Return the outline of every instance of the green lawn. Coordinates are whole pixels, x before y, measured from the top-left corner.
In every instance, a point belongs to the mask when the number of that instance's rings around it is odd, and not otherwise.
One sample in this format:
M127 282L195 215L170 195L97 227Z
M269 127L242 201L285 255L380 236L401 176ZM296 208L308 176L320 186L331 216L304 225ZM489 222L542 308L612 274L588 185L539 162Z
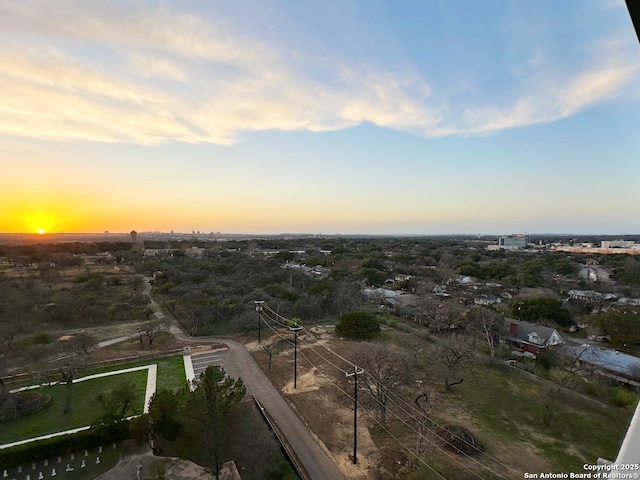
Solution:
M186 382L186 375L184 367L184 361L182 356L175 356L155 360L158 365L158 380L157 387L161 389L161 387L174 390L185 386Z
M67 414L63 414L66 391L66 386L60 385L39 388L40 392L51 396L51 401L44 409L28 416L8 421L2 422L0 432L0 444L10 443L16 441L89 425L102 413L96 398L100 392L107 391L118 382L131 381L136 387L136 398L134 414L141 414L143 410L148 371L145 369L140 371L104 377L74 384L72 390L71 411Z
M62 414L65 398L65 387L60 385L52 387L43 387L37 391L52 396L50 404L41 411L20 419L3 422L0 429L0 444L6 443L89 425L99 413L99 406L95 399L100 392L109 390L115 383L131 379L137 387L137 393L138 397L136 413L142 413L146 386L147 370L117 375L87 381L74 384L73 389L71 412L66 415ZM178 355L107 367L81 372L78 376L83 376L154 364L158 365L157 388L178 389L186 384L183 357Z
M175 356L147 359L141 361L123 364L114 365L106 367L84 371L80 374L83 376L106 372L119 370L154 364L158 364L157 388L162 388L176 389L186 385L186 374L185 374L183 357L179 355Z

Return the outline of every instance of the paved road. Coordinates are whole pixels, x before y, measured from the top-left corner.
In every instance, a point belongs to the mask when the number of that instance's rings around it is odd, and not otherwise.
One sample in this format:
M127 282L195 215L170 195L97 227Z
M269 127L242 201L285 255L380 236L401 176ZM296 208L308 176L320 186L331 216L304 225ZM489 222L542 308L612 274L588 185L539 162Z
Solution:
M298 458L304 466L312 480L336 480L345 479L326 449L302 422L259 367L250 354L242 344L233 340L207 337L192 337L188 336L172 323L169 330L178 340L186 342L225 344L229 349L225 352L219 352L224 363L225 372L232 378L242 378L248 393L254 396L268 412L291 446ZM166 318L156 303L152 299L151 304L156 318ZM147 286L145 293L149 293L151 288L147 277Z
M195 338L187 336L175 326L171 325L171 333L180 340L188 342L225 344L229 349L225 352L219 352L223 360L226 373L233 378L242 378L247 388L248 393L253 395L265 408L278 426L307 471L312 480L338 480L344 477L326 450L296 415L284 399L256 363L251 355L241 343L228 339L217 339L206 337L199 337Z

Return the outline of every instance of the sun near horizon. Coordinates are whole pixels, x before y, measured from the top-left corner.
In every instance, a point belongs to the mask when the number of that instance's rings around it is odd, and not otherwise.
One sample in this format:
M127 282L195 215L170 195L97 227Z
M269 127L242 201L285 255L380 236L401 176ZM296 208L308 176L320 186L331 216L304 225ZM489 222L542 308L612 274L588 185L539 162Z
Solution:
M56 216L49 211L39 210L41 211L31 211L20 215L21 223L31 232L38 235L43 235L52 230L58 222Z

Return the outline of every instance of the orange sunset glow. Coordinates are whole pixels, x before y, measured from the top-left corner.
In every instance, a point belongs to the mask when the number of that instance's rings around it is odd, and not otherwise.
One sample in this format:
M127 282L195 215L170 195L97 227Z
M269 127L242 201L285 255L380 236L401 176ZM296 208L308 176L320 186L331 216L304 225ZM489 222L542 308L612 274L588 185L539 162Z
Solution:
M24 220L28 232L32 232L40 234L43 234L50 231L55 228L56 220L53 215L47 212L33 212L25 215Z
M353 2L346 15L341 1L315 2L311 14L307 2L273 2L250 18L233 2L145 2L125 0L47 2L31 0L0 1L0 57L0 165L4 181L0 190L0 231L38 234L147 231L261 233L421 234L534 232L636 234L639 136L634 126L640 124L640 51L624 0L596 2L516 2L508 8L476 2L405 2L403 8L390 8L391 2ZM477 42L476 29L483 31L483 42Z

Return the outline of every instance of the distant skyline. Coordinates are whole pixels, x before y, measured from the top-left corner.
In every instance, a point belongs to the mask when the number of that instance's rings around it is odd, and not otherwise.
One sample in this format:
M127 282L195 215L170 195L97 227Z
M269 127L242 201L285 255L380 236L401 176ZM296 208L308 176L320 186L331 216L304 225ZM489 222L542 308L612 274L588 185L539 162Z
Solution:
M188 231L262 234L297 233L399 235L549 233L618 235L640 233L640 48L624 0L450 1L327 0L323 2L194 0L190 2L6 0L0 3L0 191L0 232L69 232Z

